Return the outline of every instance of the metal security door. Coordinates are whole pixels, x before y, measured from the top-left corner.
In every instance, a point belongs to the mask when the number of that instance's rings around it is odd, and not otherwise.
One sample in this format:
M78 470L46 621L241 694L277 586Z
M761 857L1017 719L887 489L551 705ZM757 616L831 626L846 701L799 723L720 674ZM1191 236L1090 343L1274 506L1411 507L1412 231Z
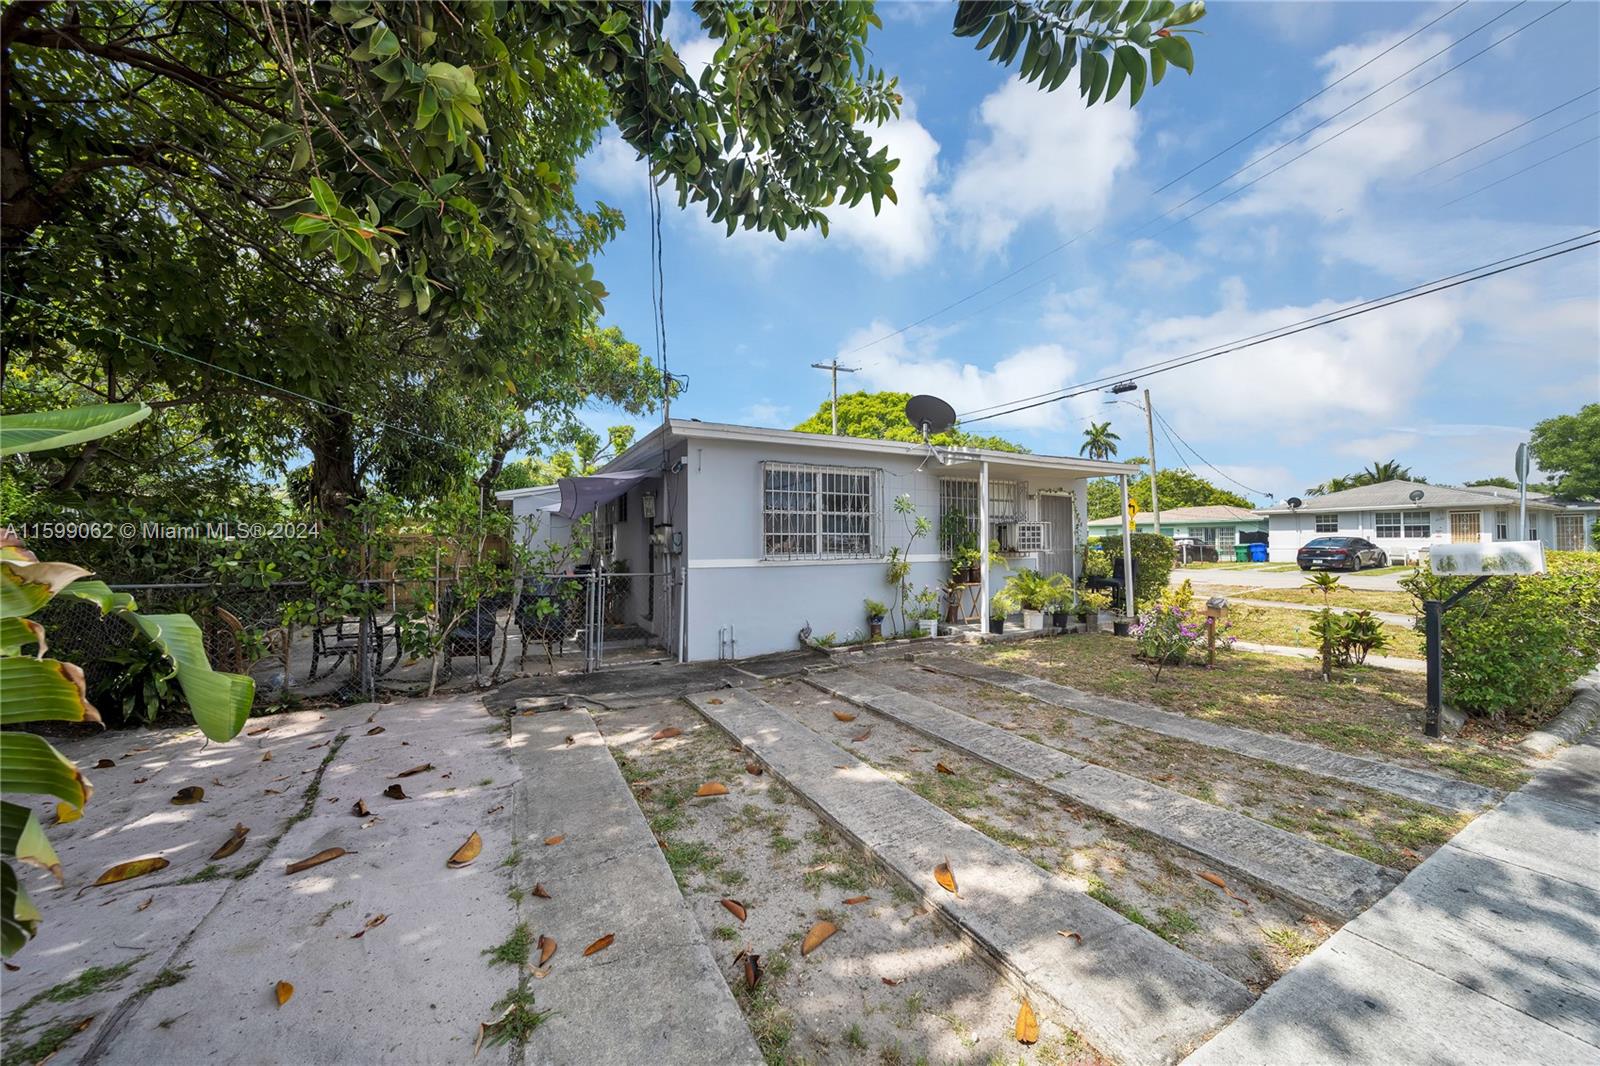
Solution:
M1451 541L1455 543L1478 543L1481 539L1481 513L1476 511L1467 512L1449 512L1449 524Z
M1041 522L1050 523L1051 537L1051 550L1039 553L1038 571L1046 575L1063 574L1074 578L1073 569L1075 546L1073 541L1074 519L1074 498L1067 495L1039 495L1039 514Z

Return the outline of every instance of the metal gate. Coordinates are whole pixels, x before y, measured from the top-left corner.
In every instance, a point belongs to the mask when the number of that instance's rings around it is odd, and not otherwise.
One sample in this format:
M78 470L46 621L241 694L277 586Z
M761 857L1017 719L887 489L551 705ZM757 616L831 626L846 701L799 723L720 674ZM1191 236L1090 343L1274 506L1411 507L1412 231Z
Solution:
M574 575L540 575L529 579L529 606L520 610L517 621L525 648L534 643L544 643L547 654L564 654L568 645L581 652L584 672L596 671L607 663L642 663L674 658L681 641L678 626L681 615L681 571L622 573L596 570Z
M1073 542L1075 500L1072 496L1042 494L1038 497L1040 522L1050 523L1052 534L1050 550L1041 552L1038 559L1038 570L1045 575L1064 574L1074 579L1074 555L1076 546Z

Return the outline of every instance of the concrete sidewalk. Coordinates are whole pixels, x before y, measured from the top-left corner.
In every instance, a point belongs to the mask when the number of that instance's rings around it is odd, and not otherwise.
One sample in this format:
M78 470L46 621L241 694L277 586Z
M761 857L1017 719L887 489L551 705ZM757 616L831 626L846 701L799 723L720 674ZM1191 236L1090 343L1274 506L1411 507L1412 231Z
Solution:
M1414 871L1400 887L1317 949L1229 1027L1186 1060L1186 1066L1307 1063L1447 1063L1493 1066L1526 1063L1600 1063L1600 833L1600 731L1593 731L1495 809L1481 817Z

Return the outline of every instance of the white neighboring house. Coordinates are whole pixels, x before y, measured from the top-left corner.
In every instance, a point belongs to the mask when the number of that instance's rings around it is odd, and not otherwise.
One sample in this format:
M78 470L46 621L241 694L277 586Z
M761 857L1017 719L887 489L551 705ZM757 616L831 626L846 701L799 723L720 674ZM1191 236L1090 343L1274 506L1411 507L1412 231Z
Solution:
M1592 550L1592 530L1600 514L1600 503L1563 501L1530 492L1527 503L1528 531L1518 531L1518 491L1493 487L1458 487L1397 480L1367 485L1319 496L1308 496L1297 510L1282 504L1260 511L1269 521L1269 559L1274 562L1293 562L1299 548L1316 536L1362 536L1385 550L1393 563L1403 563L1411 553L1435 543L1488 543L1511 540L1540 540L1548 550ZM1414 491L1423 494L1417 501L1410 499Z
M535 542L564 534L562 489L580 512L597 514L596 540L632 570L662 577L664 601L649 619L633 619L684 661L753 656L797 648L797 633L808 624L816 637L865 632L864 599L891 600L885 573L888 552L907 545L907 528L893 502L905 494L934 530L912 546L910 581L914 588L943 586L950 573L949 553L938 542L942 515L958 511L975 527L981 507L979 481L986 476L989 534L1002 543L1009 571L1023 568L1076 575L1075 541L1083 535L1089 478L1137 476L1136 466L1070 457L940 448L936 457L925 445L674 419L641 438L592 478L569 478L554 486L500 492L525 529L536 518ZM988 607L975 590L962 612ZM1009 572L996 567L989 587L996 591Z

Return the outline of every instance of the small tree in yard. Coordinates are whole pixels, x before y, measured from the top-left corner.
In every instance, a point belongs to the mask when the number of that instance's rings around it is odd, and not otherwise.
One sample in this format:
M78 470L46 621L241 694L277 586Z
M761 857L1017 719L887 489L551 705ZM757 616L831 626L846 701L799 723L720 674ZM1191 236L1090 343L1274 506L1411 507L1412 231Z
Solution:
M910 558L915 541L932 532L932 523L917 512L910 494L902 494L896 497L893 505L895 512L901 516L907 531L907 542L904 548L890 547L885 579L894 591L888 610L888 616L897 633L903 633L908 629L906 608L912 597L911 568ZM896 613L900 621L895 622Z
M1331 596L1342 588L1339 578L1330 572L1322 571L1306 578L1306 585L1319 591L1323 594L1324 606L1317 614L1313 623L1313 633L1318 637L1321 654L1321 671L1325 681L1331 681L1336 647L1339 639L1340 625L1338 617L1331 609Z

